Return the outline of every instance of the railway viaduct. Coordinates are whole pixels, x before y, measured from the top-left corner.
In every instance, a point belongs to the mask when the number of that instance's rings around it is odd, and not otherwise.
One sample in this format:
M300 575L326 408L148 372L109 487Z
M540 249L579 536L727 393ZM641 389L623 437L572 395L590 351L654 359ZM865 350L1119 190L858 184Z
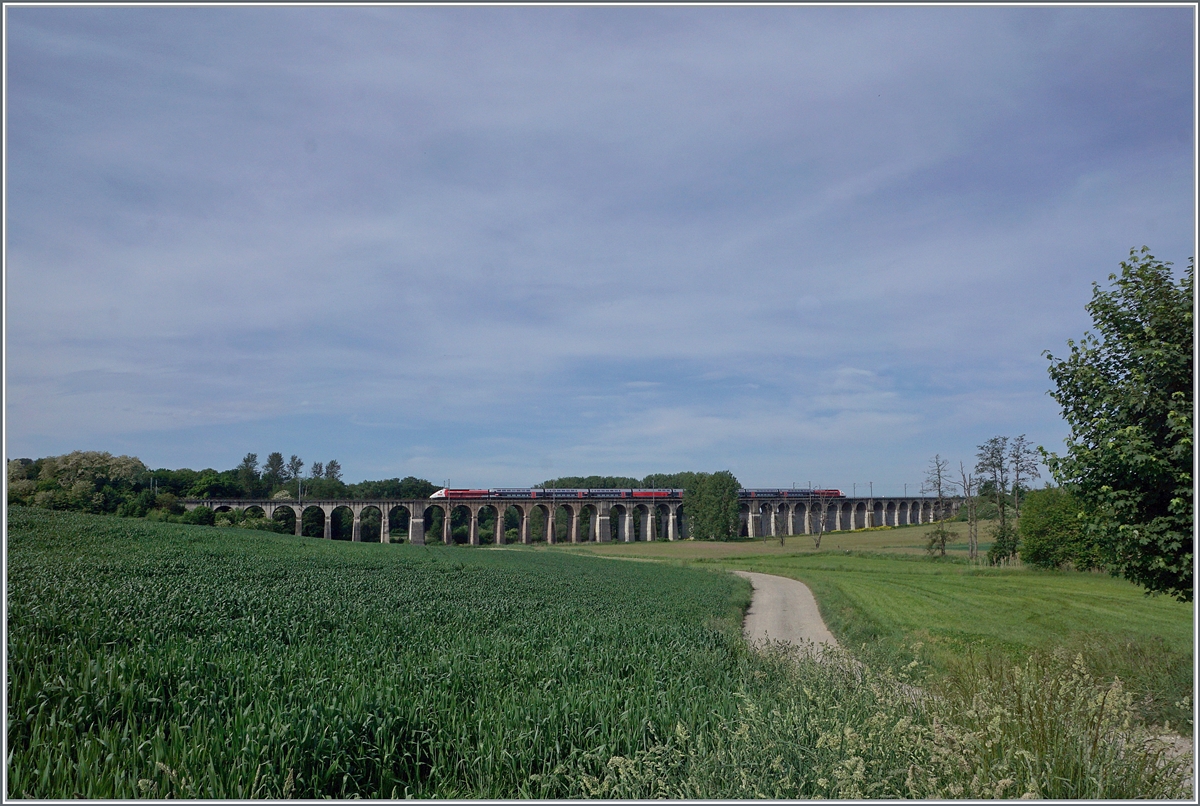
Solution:
M496 512L494 544L505 544L504 515L507 508L515 509L519 519L519 543L531 543L530 514L541 509L548 543L558 542L557 527L560 516L566 524L566 542L608 542L615 520L617 539L627 542L650 539L674 540L688 537L683 501L632 499L477 499L309 500L267 499L186 499L181 502L189 511L204 506L216 512L258 508L268 520L280 511L289 511L295 519L295 535L302 535L304 513L314 509L322 513L324 539L332 538L332 518L336 509L346 508L353 517L351 540L362 541L362 515L370 509L378 510L381 523L380 542L391 543L391 519L409 522L407 541L418 544L426 543L426 522L432 522L433 510L441 510L441 542L452 544L451 514L461 508L469 515L468 543L481 545L480 515L490 509ZM936 513L936 497L806 499L782 498L740 499L740 534L750 537L809 534L816 532L925 523L957 512L959 502L946 502L947 512Z

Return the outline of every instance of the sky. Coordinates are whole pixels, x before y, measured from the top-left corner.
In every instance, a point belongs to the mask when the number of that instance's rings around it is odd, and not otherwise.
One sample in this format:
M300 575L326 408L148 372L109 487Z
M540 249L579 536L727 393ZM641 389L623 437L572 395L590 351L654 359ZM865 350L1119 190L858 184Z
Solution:
M973 466L978 445L994 435L1019 435L1059 453L1069 432L1052 397L1045 350L1059 356L1091 326L1084 305L1136 246L1183 270L1196 248L1193 7L4 7L5 12L5 452L10 459L93 449L137 456L151 467L233 468L247 452L340 461L346 481L416 476L457 487L522 486L561 476L731 470L746 487L817 486L889 496L916 491L934 454Z

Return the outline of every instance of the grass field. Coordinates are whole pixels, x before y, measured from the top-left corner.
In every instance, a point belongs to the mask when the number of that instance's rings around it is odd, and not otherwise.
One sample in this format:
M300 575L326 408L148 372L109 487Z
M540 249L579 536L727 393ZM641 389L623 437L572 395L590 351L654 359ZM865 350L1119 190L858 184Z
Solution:
M820 551L806 535L751 540L589 544L566 547L570 551L613 557L650 559L687 565L759 571L800 579L813 589L826 622L839 641L865 660L898 668L919 656L925 679L960 674L963 661L972 664L995 654L1014 662L1037 650L1082 654L1096 674L1125 681L1137 694L1143 718L1189 732L1193 693L1193 607L1164 596L1146 596L1140 588L1107 574L1048 571L1018 567L998 568L966 563L965 523L951 523L950 527L965 541L951 546L946 559L929 559L923 547L930 525L825 534Z
M749 585L707 563L606 562L579 552L343 543L237 530L15 508L8 509L8 796L44 798L455 797L569 797L813 798L1005 796L1080 797L1179 796L1182 778L1126 720L1131 703L1121 690L1063 666L1028 667L1018 685L979 686L966 702L911 700L888 672L749 650L738 629ZM1037 731L1010 698L1052 689ZM667 547L688 554L696 544Z

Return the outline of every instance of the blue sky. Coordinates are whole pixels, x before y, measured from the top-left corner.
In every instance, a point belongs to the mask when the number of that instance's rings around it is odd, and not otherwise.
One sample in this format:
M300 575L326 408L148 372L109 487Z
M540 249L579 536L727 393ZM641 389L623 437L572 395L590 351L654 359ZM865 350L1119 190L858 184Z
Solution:
M913 491L933 454L968 462L987 437L1022 434L1054 450L1068 433L1052 398L1043 350L1060 354L1087 329L1091 288L1143 243L1181 270L1195 250L1194 10L1187 7L726 7L22 8L6 6L6 455L36 457L87 448L136 455L153 467L233 467L247 451L340 460L348 480L414 475L458 486L527 484L558 476L731 469L747 486L875 484L875 494Z

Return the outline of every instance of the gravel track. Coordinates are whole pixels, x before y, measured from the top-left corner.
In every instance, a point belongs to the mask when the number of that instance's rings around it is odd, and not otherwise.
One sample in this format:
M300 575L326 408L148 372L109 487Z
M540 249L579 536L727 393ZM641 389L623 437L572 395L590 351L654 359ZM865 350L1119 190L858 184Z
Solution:
M738 575L749 580L753 587L752 601L744 622L744 630L747 640L756 644L765 642L782 641L819 650L829 646L835 648L839 645L824 623L813 595L808 587L799 581L783 577L755 572L733 571Z

